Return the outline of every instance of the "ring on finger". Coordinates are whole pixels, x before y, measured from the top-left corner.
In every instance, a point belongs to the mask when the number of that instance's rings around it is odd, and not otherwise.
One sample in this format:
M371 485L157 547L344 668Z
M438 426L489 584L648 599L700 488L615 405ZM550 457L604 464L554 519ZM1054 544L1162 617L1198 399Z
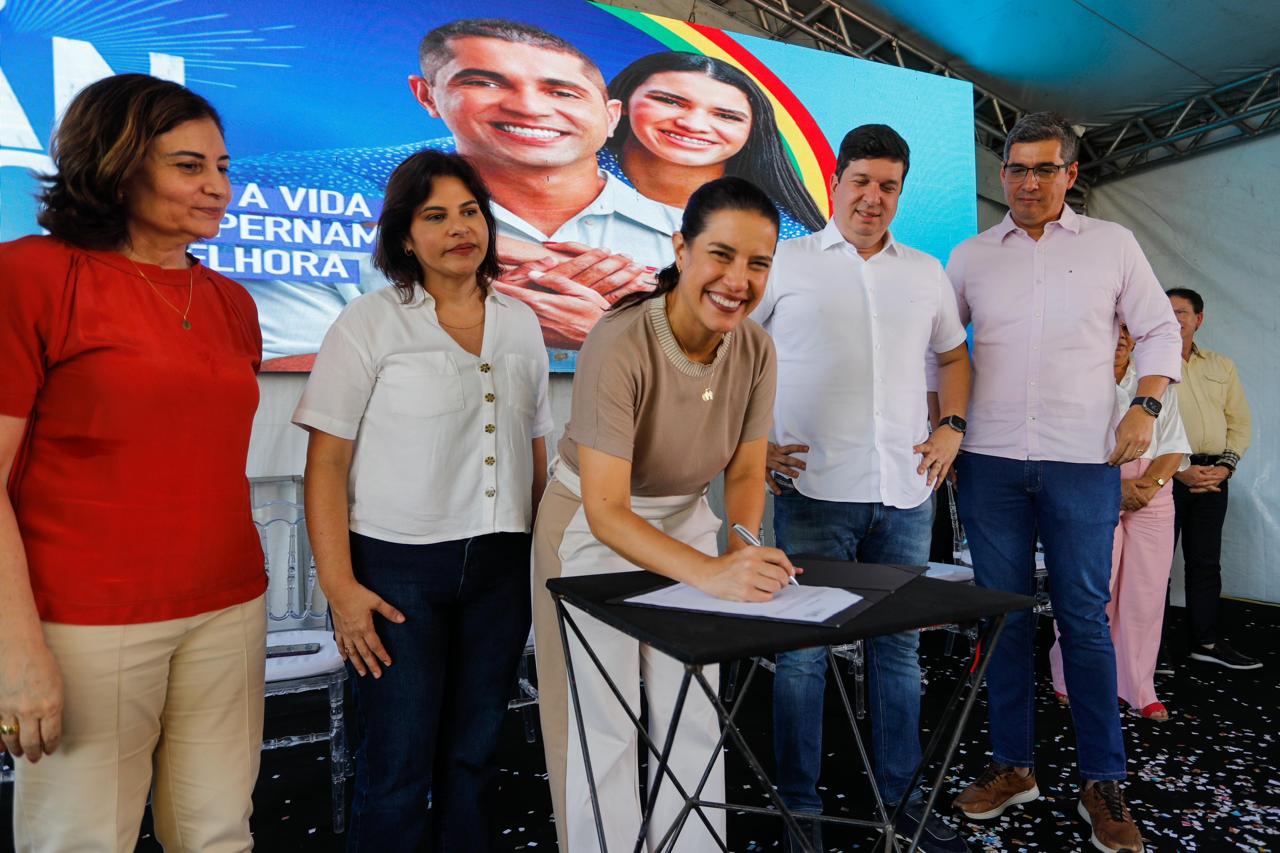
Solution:
M0 723L0 736L15 736L19 734L20 728L19 723L15 722L12 724L4 724Z

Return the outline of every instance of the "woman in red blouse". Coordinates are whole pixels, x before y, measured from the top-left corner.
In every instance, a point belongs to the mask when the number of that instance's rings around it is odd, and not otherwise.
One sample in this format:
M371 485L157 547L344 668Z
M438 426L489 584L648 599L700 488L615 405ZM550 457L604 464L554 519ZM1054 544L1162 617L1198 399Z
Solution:
M228 162L220 120L208 102L181 86L142 75L118 75L87 86L68 107L51 147L56 173L46 178L37 221L51 233L0 244L0 477L7 482L0 515L0 740L17 761L14 837L18 851L133 850L150 790L157 837L168 850L250 850L249 817L261 743L265 631L263 560L251 517L245 462L255 404L261 341L254 302L240 285L204 267L185 250L191 242L214 237L229 201Z

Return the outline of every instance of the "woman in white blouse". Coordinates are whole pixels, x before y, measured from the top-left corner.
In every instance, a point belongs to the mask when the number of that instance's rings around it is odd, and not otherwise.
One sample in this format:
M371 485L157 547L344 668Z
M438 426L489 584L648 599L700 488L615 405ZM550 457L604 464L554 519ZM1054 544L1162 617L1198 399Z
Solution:
M363 735L356 753L355 793L347 844L348 851L485 850L493 849L494 750L514 673L529 631L529 532L546 477L545 436L552 428L547 392L547 358L537 318L525 304L497 293L490 284L498 273L489 192L463 157L424 150L402 162L388 181L373 261L395 286L366 294L349 305L327 333L293 420L310 431L305 490L307 518L321 586L328 599L338 648L355 674L354 692Z
M1148 450L1139 458L1121 466L1122 488L1121 513L1114 537L1110 600L1107 610L1115 650L1118 694L1134 713L1157 722L1169 719L1168 709L1156 698L1154 676L1161 635L1165 598L1175 541L1171 477L1187 467L1191 449L1180 417L1175 390L1171 385L1162 397L1162 405ZM1130 357L1135 344L1126 327L1121 326L1114 363L1117 392L1114 423L1127 412L1137 389L1137 379ZM1060 703L1068 704L1059 645L1055 642L1050 654L1055 693Z

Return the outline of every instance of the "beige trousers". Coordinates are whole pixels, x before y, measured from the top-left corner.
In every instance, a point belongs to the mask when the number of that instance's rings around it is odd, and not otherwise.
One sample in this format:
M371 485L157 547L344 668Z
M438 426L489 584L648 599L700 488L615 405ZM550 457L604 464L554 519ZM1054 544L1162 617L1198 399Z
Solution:
M250 602L187 618L131 625L91 626L44 623L44 636L62 672L65 694L62 742L56 753L35 763L17 761L14 818L15 845L19 853L132 853L150 790L156 835L167 853L238 853L252 849L249 821L262 737L266 617L264 596Z
M544 584L548 578L637 569L594 538L587 525L576 476L559 465L540 505L534 537L533 611L539 685L539 710L560 850L564 853L589 853L600 849L578 731L569 696L562 645L553 602ZM633 850L641 818L638 778L637 732L576 638L570 644L608 850ZM684 668L677 661L570 607L571 615L638 717L640 709L640 681L643 676L649 709L649 736L662 748ZM688 792L693 793L721 734L717 714L699 687L692 683L676 731L669 767ZM717 554L716 534L721 524L701 495L674 497L632 497L632 510L673 537L711 555ZM668 778L663 781L647 832L648 848L653 850L676 818L683 802ZM690 814L674 848L679 853L698 853L718 848L696 814ZM716 761L701 798L724 801L723 754ZM725 837L725 811L708 808L705 813L721 838ZM718 686L718 668L710 665L702 670L711 685ZM651 787L657 759L650 755L648 763Z

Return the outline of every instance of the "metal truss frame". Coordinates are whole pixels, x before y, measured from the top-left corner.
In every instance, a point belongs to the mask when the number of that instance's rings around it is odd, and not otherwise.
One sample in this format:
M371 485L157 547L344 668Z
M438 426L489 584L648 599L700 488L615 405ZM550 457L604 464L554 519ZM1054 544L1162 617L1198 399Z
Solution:
M1192 155L1280 130L1280 65L1200 94L1103 127L1090 129L1082 139L1081 176L1093 185L1146 169L1176 161Z
M1191 97L1105 126L1089 129L1082 138L1080 178L1070 200L1082 204L1090 188L1100 183L1280 129L1280 65ZM1006 134L1027 110L956 73L948 65L841 4L838 0L693 0L691 18L698 3L704 3L761 28L773 39L798 43L813 42L812 46L860 58L966 81L974 86L975 142L1002 156Z
M953 71L948 65L833 0L701 0L739 18L750 20L752 24L764 30L774 39L795 42L811 39L816 47L860 58L939 75L972 83L974 91L975 136L978 144L1002 154L1006 134L1025 110Z

